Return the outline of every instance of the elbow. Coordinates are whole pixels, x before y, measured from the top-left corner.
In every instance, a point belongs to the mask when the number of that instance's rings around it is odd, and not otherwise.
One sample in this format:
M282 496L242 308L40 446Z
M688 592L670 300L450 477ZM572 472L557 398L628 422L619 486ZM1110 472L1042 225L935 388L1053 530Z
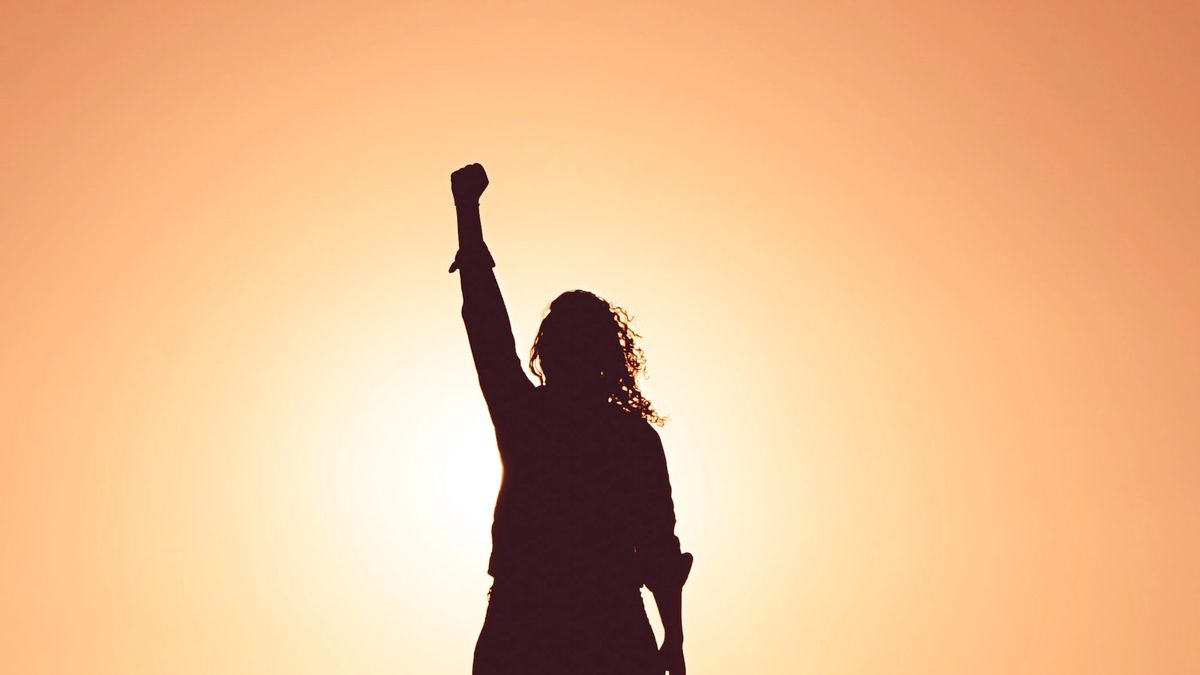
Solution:
M653 559L644 562L643 571L643 581L647 588L653 592L657 592L682 588L690 575L694 559L693 555L688 552L669 554L661 554Z

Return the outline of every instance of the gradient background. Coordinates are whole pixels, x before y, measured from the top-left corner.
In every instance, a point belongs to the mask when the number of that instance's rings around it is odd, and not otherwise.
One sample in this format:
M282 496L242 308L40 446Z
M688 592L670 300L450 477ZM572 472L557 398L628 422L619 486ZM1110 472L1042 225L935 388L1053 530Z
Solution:
M1200 273L1200 9L1193 3L934 3L882 9L872 3L772 4L512 3L276 3L230 7L63 3L7 4L0 15L0 326L0 672L25 673L466 673L486 606L488 526L500 469L461 325L449 172L478 160L493 178L482 212L520 347L527 350L544 306L562 289L585 287L629 308L651 360L646 392L673 420L663 429L684 546L698 557L684 605L691 673L1172 674L1200 673Z

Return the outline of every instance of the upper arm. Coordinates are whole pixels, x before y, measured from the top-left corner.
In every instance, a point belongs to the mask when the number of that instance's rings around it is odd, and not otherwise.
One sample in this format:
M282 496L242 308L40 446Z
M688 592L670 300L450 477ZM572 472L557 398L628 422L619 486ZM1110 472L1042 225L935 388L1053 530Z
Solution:
M465 267L459 271L463 294L462 315L482 392L494 423L498 423L533 390L533 385L525 375L517 353L509 319L493 270L487 267Z
M690 572L691 556L682 552L680 540L675 533L676 517L665 453L660 435L650 424L644 424L644 441L639 449L639 493L636 532L637 546L645 574L645 583L652 591L674 584L682 585Z
M674 506L672 491L664 448L660 436L656 430L648 424L644 424L643 446L639 454L641 459L640 478L643 511L642 515L646 528L653 534L660 538L673 535L675 520Z

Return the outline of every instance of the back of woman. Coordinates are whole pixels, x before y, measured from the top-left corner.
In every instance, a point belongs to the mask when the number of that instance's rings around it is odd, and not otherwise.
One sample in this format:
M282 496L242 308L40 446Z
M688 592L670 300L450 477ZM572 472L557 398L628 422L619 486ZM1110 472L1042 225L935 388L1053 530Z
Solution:
M532 390L526 408L496 429L504 473L494 515L491 572L496 577L535 579L552 588L636 588L642 584L636 566L637 529L648 506L644 476L647 456L654 451L650 437L657 434L644 420L605 403L586 405L557 398L550 387L542 386Z
M495 512L491 572L495 578L484 626L476 651L477 673L650 673L657 663L656 643L642 601L635 546L638 508L637 455L649 451L639 430L646 422L607 405L585 407L557 401L547 387L538 387L530 398L529 412L509 428L497 429L504 465L504 477Z

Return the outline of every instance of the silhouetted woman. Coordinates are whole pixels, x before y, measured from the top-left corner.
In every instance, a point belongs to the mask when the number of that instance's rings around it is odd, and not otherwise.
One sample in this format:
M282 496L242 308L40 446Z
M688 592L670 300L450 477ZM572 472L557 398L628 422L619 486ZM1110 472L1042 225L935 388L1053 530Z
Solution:
M462 315L482 391L494 426L504 473L495 508L488 573L493 577L484 624L475 647L473 675L605 674L614 675L684 674L681 592L693 562L691 554L681 552L663 446L653 423L663 423L634 381L645 364L624 311L585 291L567 291L553 301L534 342L529 366L542 384L535 386L524 374L503 300L493 271L494 263L482 237L478 200L489 182L482 166L474 163L451 173L451 187L457 209L459 248L450 272L459 270L463 297ZM643 583L653 592L664 626L664 643L659 650L639 592Z

